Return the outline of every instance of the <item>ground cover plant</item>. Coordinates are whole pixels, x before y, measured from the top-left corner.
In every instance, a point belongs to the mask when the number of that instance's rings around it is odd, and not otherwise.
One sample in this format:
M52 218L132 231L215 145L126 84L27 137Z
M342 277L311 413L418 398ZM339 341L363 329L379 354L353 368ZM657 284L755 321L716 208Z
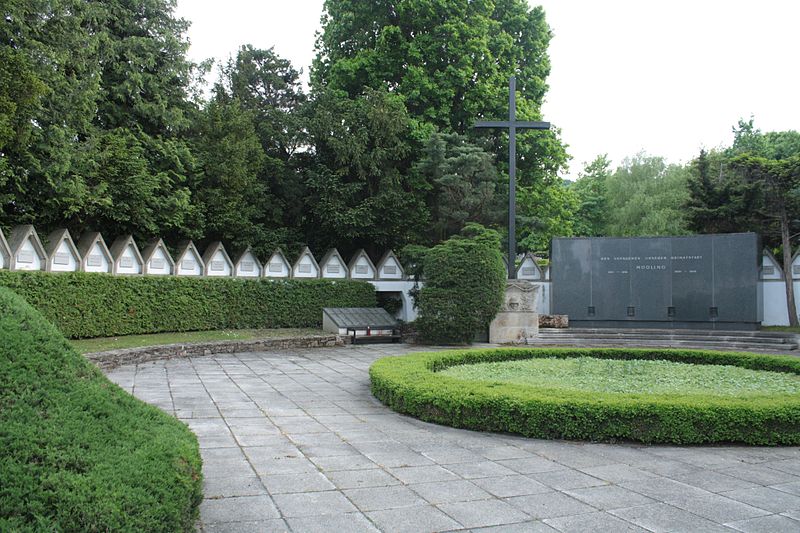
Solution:
M232 340L249 340L285 337L298 337L325 334L321 329L305 328L276 328L272 329L236 329L186 332L164 333L144 335L134 335L73 340L69 342L79 353L90 353L111 350L163 345L169 344Z
M72 339L185 331L287 327L294 328L321 327L322 307L374 307L376 303L374 286L366 282L346 280L248 280L237 278L199 278L168 276L115 276L93 273L0 272L0 286L6 286L21 296L58 327L64 336Z
M451 366L440 373L458 379L499 383L508 383L574 391L589 391L605 393L710 395L715 396L758 396L768 394L800 394L800 376L784 373L752 370L729 365L699 365L659 360L618 360L589 357L564 358L541 358Z
M793 357L693 350L623 349L562 349L502 348L498 349L456 350L379 359L370 369L373 395L395 410L430 421L463 428L516 433L532 437L605 441L632 440L650 443L675 443L682 444L729 442L765 445L800 444L800 395L798 391L800 360Z
M73 350L57 329L21 298L0 286L0 443L0 531L192 531L201 497L201 462L196 438L183 423L131 396L105 378L98 369Z

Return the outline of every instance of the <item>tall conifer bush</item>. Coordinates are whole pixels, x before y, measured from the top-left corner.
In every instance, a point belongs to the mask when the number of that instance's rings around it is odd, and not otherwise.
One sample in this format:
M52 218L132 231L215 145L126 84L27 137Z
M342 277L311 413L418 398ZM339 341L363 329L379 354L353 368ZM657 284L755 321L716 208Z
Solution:
M425 342L452 344L469 343L480 329L487 327L500 308L502 302L506 280L505 270L500 250L500 238L498 233L476 224L468 224L462 233L432 248L425 253L423 264L425 283L419 294L418 301L419 313L418 326L421 337Z

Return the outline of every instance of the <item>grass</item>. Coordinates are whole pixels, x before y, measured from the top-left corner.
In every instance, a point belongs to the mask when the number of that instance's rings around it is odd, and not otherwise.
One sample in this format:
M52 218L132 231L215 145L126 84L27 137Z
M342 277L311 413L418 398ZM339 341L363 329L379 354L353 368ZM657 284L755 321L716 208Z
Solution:
M566 359L544 358L453 366L441 371L443 375L458 379L499 383L509 383L536 387L607 393L642 394L657 395L670 394L741 397L800 393L800 376L784 373L752 370L728 365L700 365L658 360L613 360L588 357L577 357Z
M761 330L764 331L785 332L788 333L800 333L800 327L794 326L762 326Z
M54 326L21 298L6 288L0 287L0 453L0 531L118 531L193 532L199 503L202 498L201 461L196 437L181 421L135 398L110 381L96 368L74 350Z
M287 337L294 337L323 334L323 330L308 328L279 328L275 329L243 329L166 333L143 335L135 335L74 340L69 341L74 348L81 353L88 353L127 348L134 348L170 344L230 340L248 340Z

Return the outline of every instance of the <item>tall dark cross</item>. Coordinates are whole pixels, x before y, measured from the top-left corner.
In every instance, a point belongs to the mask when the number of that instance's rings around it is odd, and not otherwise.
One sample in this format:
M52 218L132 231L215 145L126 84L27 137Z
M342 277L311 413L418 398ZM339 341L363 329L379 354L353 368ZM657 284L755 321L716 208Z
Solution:
M515 265L516 251L515 219L516 213L516 133L517 129L531 129L546 130L550 128L550 122L528 121L517 121L515 96L516 90L516 78L512 76L509 83L509 117L507 121L476 121L474 128L508 128L509 132L509 195L508 234L508 276L510 280L516 278L516 269Z

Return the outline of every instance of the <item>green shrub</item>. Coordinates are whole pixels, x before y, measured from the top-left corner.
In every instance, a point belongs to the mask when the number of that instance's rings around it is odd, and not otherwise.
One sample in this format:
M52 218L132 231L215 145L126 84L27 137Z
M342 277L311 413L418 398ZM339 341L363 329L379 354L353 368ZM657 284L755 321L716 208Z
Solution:
M464 380L442 375L438 371L455 365L527 359L538 357L587 357L628 360L663 360L695 364L728 365L757 370L800 374L800 359L791 357L689 350L623 349L506 349L458 350L379 359L370 369L373 395L393 409L428 421L474 430L510 432L532 437L602 441L630 440L652 443L694 444L716 442L738 442L755 445L800 445L800 397L795 394L777 394L742 398L692 394L676 394L606 393L594 391L573 391L550 387L534 387L519 384Z
M487 327L499 310L503 300L506 281L506 274L500 251L499 237L496 232L473 225L467 229L478 236L471 237L456 236L425 252L423 269L425 281L417 300L419 311L417 324L423 342L448 344L469 343L478 331Z
M84 338L170 332L227 329L293 327L312 327L321 325L323 307L370 307L376 304L374 287L366 282L343 280L250 280L231 278L208 278L141 276L116 276L92 273L0 272L0 286L10 287L37 309L69 338Z
M134 398L109 381L94 367L72 349L62 335L34 309L9 290L0 287L0 447L0 531L192 531L201 497L201 462L196 438L183 423Z

